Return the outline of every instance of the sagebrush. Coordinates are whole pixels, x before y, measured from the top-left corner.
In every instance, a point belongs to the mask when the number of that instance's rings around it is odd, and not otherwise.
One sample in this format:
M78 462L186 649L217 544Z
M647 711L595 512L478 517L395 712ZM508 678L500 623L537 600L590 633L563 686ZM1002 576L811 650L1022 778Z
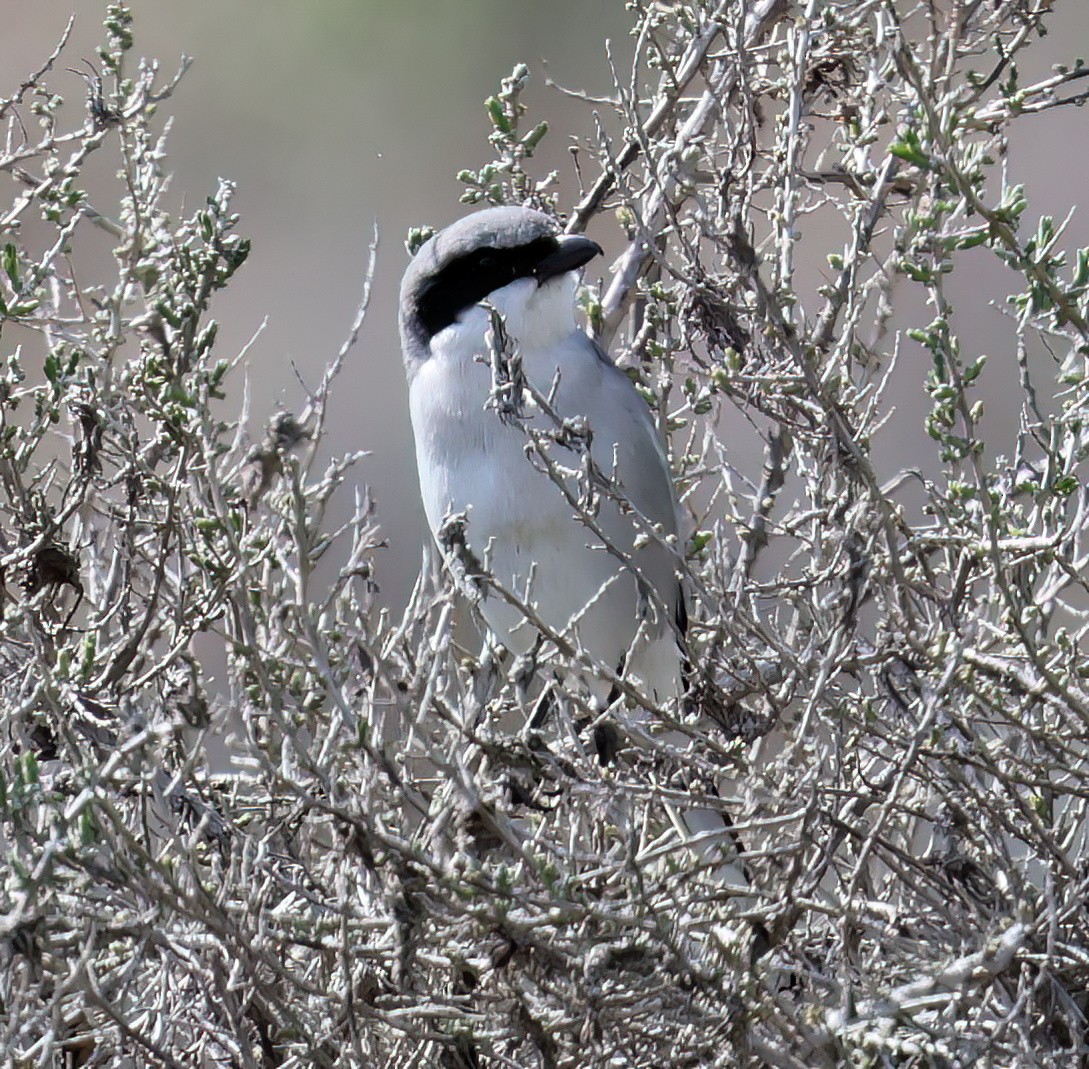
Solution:
M519 65L488 104L491 161L461 175L468 203L528 203L627 242L603 286L583 292L589 328L611 347L656 410L691 526L683 570L691 598L691 699L653 711L671 733L602 767L582 727L595 714L552 656L559 713L537 728L525 666L480 643L453 584L425 568L405 612L386 603L374 579L379 548L412 535L384 529L349 456L319 465L330 390L361 329L367 301L317 389L254 433L240 411L240 354L220 351L211 306L248 254L224 182L189 219L166 214L165 112L180 80L137 58L129 8L111 4L80 123L67 127L53 78L67 39L0 102L10 206L0 211L0 577L3 581L0 764L0 1053L14 1065L415 1065L576 1066L1073 1064L1086 1057L1087 889L1086 491L1089 249L1076 247L1082 217L1039 218L1004 153L1011 126L1089 98L1089 69L1075 63L1022 85L1017 64L1047 28L1048 0L762 0L665 4L630 2L635 55L577 152L582 195L571 205L533 157L549 129L519 99L529 71ZM1005 346L989 358L1019 368L1022 418L1005 442L985 442L978 388L989 370L949 301L949 275L995 255L1012 269ZM729 894L665 823L665 802L684 789L727 811L747 849L752 895ZM873 447L892 408L889 381L907 352L929 452L883 465ZM113 204L91 203L80 176L91 153L110 154L120 172ZM96 226L116 242L112 275L81 277L79 243ZM730 440L762 439L765 459L746 470ZM238 772L215 776L207 751L225 738ZM354 501L351 523L334 526L336 495Z

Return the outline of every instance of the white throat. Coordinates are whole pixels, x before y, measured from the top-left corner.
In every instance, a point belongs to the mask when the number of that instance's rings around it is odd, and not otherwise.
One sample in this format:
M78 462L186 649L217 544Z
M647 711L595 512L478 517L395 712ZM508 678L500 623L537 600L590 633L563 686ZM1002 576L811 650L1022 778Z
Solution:
M569 272L539 286L534 279L519 279L489 295L487 302L503 316L507 333L524 356L552 347L561 342L577 329L574 316L574 296L577 282L575 272ZM490 311L483 305L475 305L460 314L456 321L433 337L430 344L432 353L482 352L485 337L491 326Z

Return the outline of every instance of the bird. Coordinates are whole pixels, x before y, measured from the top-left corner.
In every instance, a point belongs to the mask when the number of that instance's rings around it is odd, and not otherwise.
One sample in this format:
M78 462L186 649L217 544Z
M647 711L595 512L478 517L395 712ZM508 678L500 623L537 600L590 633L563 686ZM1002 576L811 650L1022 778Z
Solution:
M517 595L549 629L609 671L639 680L654 701L675 697L681 684L680 647L687 621L685 598L677 573L681 521L669 465L650 410L630 379L576 323L574 305L579 271L603 250L587 236L562 234L551 217L534 209L505 206L476 211L434 235L420 248L404 275L400 296L400 327L421 494L429 526L436 538L450 515L465 514L467 546L502 588ZM588 457L615 492L599 501L591 524L527 453L527 427L548 433L560 430L564 422L588 429ZM505 420L488 406L495 387L488 340L497 315L517 357L522 376L545 407L530 405L522 420ZM538 633L517 604L488 592L479 605L489 629L515 656L533 649ZM571 471L579 466L574 452L558 447L552 453Z
M606 706L617 699L616 679L630 680L647 702L628 722L637 734L647 729L651 704L679 701L684 688L687 605L680 574L682 519L666 453L649 406L629 378L575 320L575 300L580 271L603 250L585 235L564 234L550 215L525 207L501 206L478 210L433 235L419 249L404 274L400 291L399 323L422 502L433 535L451 566L456 552L443 530L452 516L464 517L463 548L512 599L487 588L477 604L493 636L515 656L527 654L541 643L538 623L597 667L587 674L597 702ZM672 816L689 838L699 836L717 861L732 855L722 870L727 883L749 885L723 811L694 805ZM571 472L580 470L579 444L609 492L602 493L591 516L571 499L570 480L556 480L529 441L534 430L556 445L551 453ZM508 343L531 399L513 415L497 405L496 340ZM675 732L665 736L679 748L691 741Z

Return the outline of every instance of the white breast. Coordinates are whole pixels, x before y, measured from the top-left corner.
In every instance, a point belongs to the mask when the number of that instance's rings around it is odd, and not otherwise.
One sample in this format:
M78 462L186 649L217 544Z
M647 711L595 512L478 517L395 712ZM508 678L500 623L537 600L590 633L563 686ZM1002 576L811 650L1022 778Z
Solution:
M601 545L597 536L579 520L561 492L526 456L527 437L522 427L505 425L487 405L492 373L481 358L488 315L476 308L432 340L431 357L421 364L409 388L423 504L433 533L451 512L467 512L469 545L477 557L487 562L496 580L531 604L549 626L573 639L610 668L617 668L640 628L640 603L636 579ZM556 403L562 415L588 414L595 431L594 460L607 471L611 464L616 421L592 418L603 401L603 365L586 341L575 336L573 319L568 312L567 338L550 337L546 346L518 345L526 375L544 393L559 370L561 387ZM516 653L529 649L537 635L516 610L494 594L486 598L481 610L497 637ZM619 549L631 553L637 528L612 505L605 502L598 517ZM553 446L552 455L573 469L579 464L575 453ZM675 650L666 659L673 687L677 658ZM549 426L546 417L537 412L535 426Z

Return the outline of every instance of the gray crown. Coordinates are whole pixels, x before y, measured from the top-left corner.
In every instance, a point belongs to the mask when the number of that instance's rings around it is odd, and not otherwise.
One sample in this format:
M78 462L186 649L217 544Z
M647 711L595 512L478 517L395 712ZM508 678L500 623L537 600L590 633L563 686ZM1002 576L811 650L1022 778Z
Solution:
M419 250L406 270L401 283L399 307L399 325L406 358L420 342L420 328L414 321L414 314L420 289L446 265L477 248L511 248L524 245L543 236L558 234L560 228L552 218L537 210L512 206L503 206L478 211L451 224L431 237Z

